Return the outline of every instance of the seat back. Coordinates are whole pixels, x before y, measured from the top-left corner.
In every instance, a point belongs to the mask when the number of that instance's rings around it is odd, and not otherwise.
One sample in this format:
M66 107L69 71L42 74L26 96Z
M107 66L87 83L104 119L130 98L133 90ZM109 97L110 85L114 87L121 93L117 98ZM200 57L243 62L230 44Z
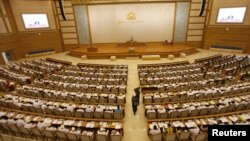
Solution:
M93 113L91 112L84 112L84 118L93 118Z
M111 135L110 138L111 136L111 141L121 141L122 136L120 135Z
M246 104L238 104L240 105L236 106L236 111L239 111L243 109L245 105Z
M56 132L58 138L65 139L67 139L67 135L63 132L59 131Z
M203 108L202 110L201 108L199 115L202 116L207 114L208 110L207 108Z
M99 141L107 141L108 140L108 136L106 135L104 135L96 134L96 140Z
M166 113L158 113L158 118L159 118L163 119L168 117L168 113L164 112Z
M44 136L50 138L54 138L54 134L50 131L46 130L42 131L44 132Z
M69 140L77 141L78 139L76 135L71 133L68 133L67 136Z
M213 109L212 107L209 111L209 114L216 114L218 110L217 106L216 108L215 106Z
M114 98L109 98L108 101L108 103L110 103L114 104L116 101Z
M154 103L161 103L162 99L160 97L158 98L154 98Z
M161 141L162 139L162 134L160 133L158 134L151 134L150 137L151 135L151 140L154 141Z
M190 136L190 132L181 132L179 138L179 140L188 140Z
M181 117L188 117L189 113L189 111L187 110L183 110L185 111L181 111L180 116Z
M72 117L72 112L68 110L65 110L64 113L65 116L68 117Z
M107 103L107 99L103 97L99 98L99 103Z
M79 117L82 118L83 116L83 112L77 111L74 112L75 117Z
M9 125L10 124L7 124L8 128L12 130L14 132L19 133L20 132L17 126L18 125L13 124Z
M197 109L193 110L191 110L191 112L190 116L198 116L199 112L199 110Z
M123 117L123 112L114 112L114 119L122 119Z
M103 114L100 112L94 112L94 118L103 118Z
M169 113L169 118L177 118L179 114L179 112L178 111L174 111Z
M148 112L147 115L148 118L151 119L155 119L156 117L156 112Z
M125 103L125 99L123 98L118 98L117 100L117 104L124 104Z
M150 103L152 103L152 98L145 98L144 101L145 104Z
M195 141L205 141L207 136L207 134L205 133L200 133L202 134L198 134L195 139Z
M219 112L220 113L226 113L228 109L228 107L222 107Z
M45 108L45 112L48 114L52 115L53 113L51 109L47 108Z
M235 109L235 105L231 105L228 107L228 111L226 112L233 112Z
M104 118L107 119L112 119L113 117L113 113L108 112L104 112Z
M175 133L173 134L166 134L166 136L165 141L175 141L176 139L176 134Z
M43 136L39 129L35 127L35 129L34 127L31 131L33 132L34 135L41 137L39 136Z
M80 137L81 141L92 141L94 138L94 136L91 136L83 135L81 136Z
M54 109L54 113L59 116L62 116L63 115L61 111L57 109Z

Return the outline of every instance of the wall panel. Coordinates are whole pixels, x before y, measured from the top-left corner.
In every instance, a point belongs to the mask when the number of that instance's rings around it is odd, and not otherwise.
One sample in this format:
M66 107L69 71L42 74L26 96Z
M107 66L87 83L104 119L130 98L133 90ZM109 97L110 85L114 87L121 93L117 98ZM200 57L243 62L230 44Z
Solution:
M186 35L188 24L189 13L190 3L188 2L178 2L176 6L176 10L175 25L174 42L185 42L186 40Z
M204 46L205 48L209 48L211 45L230 46L240 47L246 51L246 53L250 53L250 49L249 51L250 45L250 41L249 43L250 35L250 28L248 27L236 27L232 26L228 27L220 27L210 26L209 28L208 26L206 33Z
M78 29L79 40L80 44L89 44L90 42L89 27L87 11L87 6L85 5L76 5L78 6L74 6L74 8L76 19L77 27L79 30Z

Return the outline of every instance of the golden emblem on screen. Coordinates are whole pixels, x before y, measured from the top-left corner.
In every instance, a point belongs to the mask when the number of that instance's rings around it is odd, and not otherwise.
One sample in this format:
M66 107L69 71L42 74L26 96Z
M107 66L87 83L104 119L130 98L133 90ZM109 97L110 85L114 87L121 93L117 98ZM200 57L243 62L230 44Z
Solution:
M136 14L133 12L129 12L127 15L127 20L136 20Z

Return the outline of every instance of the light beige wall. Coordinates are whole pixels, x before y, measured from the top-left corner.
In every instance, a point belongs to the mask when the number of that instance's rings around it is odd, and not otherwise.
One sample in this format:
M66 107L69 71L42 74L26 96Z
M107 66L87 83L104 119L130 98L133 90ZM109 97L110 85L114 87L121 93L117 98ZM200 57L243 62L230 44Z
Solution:
M143 42L159 42L167 40L173 40L174 19L175 13L175 3L155 3L145 4L120 4L98 5L94 5L88 6L89 14L90 26L92 38L93 43L119 43L128 41L132 36L136 41ZM131 11L134 16L134 20L128 19L128 15Z
M245 23L239 25L250 25L250 9L249 11L250 5L250 0L213 0L213 5L211 11L210 25L222 25L222 24L216 24L216 21L218 13L218 9L221 7L232 7L243 6L247 6L248 9L247 9L244 22ZM226 24L223 24L223 26L224 25Z
M10 0L10 3L12 8L13 14L17 24L18 31L25 31L25 29L23 21L21 15L21 13L47 13L50 27L49 29L56 29L56 25L55 23L53 11L52 4L50 0L42 0L44 1L38 0ZM46 30L48 30L47 28Z

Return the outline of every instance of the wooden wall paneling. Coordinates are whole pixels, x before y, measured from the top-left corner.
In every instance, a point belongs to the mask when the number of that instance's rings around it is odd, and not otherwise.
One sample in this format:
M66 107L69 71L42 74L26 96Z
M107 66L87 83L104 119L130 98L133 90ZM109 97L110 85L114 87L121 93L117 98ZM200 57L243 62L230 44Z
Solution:
M0 51L4 51L16 48L20 47L19 46L19 40L17 34L4 34L6 35L1 35L0 38Z
M188 33L188 35L199 35L203 36L203 30L189 30Z
M250 28L249 26L245 27L226 26L225 26L211 26L207 27L204 45L205 46L203 47L208 49L211 45L230 46L240 47L246 51L246 53L250 53L249 45L250 43Z
M18 59L23 58L25 54L31 51L43 50L48 49L53 49L57 52L61 52L62 50L62 46L60 32L57 30L50 30L50 31L32 32L22 32L18 33L20 42L20 47L15 49L18 55L17 57Z
M74 27L62 27L61 30L63 33L76 33L76 28Z
M4 21L4 17L0 17L0 34L8 33L5 22Z

